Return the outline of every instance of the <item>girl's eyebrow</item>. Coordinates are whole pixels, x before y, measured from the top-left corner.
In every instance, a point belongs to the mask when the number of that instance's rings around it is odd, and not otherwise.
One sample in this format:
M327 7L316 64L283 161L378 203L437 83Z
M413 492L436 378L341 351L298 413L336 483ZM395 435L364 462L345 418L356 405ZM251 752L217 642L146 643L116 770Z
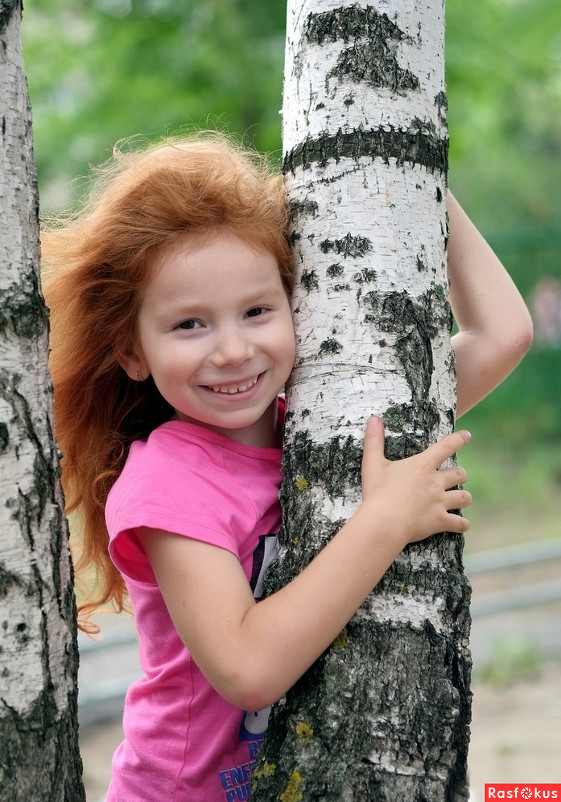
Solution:
M173 299L161 309L163 315L182 316L194 316L204 314L207 310L206 304L201 303L197 300L190 301L183 303L177 299ZM267 285L254 291L243 297L240 305L247 307L261 303L268 299L272 299L281 298L285 295L284 290L273 285Z
M245 297L245 304L250 305L267 297L281 297L285 294L283 289L273 285L267 285L263 287Z

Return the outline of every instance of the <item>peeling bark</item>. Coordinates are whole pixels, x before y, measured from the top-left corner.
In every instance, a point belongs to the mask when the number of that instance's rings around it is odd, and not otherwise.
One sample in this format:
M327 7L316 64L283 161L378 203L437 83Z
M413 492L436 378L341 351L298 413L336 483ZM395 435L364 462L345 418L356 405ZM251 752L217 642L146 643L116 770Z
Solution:
M415 453L453 429L456 381L450 344L451 311L447 300L445 207L447 160L446 100L443 75L444 0L420 4L407 0L385 0L375 7L331 0L289 0L284 105L284 162L294 224L293 243L300 276L293 303L298 349L289 389L282 490L283 516L279 559L269 577L269 593L297 575L349 517L360 501L360 461L365 420L372 412L382 415L387 428L386 455L394 460ZM470 714L469 587L462 568L462 537L444 534L407 548L328 651L273 710L265 743L254 770L252 798L256 802L311 800L354 802L457 802L468 798L466 772Z
M38 199L32 151L31 118L21 50L21 2L0 1L0 111L2 146L0 153L0 223L0 466L1 497L0 510L0 802L79 802L85 799L77 739L77 649L73 585L56 448L53 435L50 383L48 371L48 316L39 288Z

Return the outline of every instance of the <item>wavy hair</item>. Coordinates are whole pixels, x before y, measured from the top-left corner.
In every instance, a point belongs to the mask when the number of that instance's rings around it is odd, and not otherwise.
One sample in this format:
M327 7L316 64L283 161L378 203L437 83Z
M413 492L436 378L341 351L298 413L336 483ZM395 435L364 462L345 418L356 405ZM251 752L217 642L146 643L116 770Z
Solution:
M80 627L95 630L85 619L99 606L109 603L119 611L125 609L127 598L123 579L109 557L104 511L107 494L123 467L131 441L145 437L157 426L169 418L172 410L157 391L151 379L143 383L130 380L118 363L118 354L125 344L134 343L137 317L144 290L159 254L187 235L204 238L221 229L234 233L253 247L274 254L287 293L292 290L292 260L287 235L289 220L282 178L271 170L264 158L219 134L206 133L180 139L169 139L149 148L127 152L117 146L110 161L97 170L92 193L79 211L68 218L46 225L42 232L43 290L51 318L51 348L50 365L53 384L56 437L63 453L62 480L69 513L80 536L79 550L75 549L77 579L83 578Z

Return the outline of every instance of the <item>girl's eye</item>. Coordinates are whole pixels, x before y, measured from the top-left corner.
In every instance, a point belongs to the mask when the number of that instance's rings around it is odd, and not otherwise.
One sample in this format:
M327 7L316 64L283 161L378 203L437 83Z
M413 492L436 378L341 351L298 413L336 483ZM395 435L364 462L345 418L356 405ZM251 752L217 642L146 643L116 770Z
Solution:
M201 324L197 321L193 319L190 319L180 322L177 328L185 330L193 330L201 327Z
M248 309L247 316L250 317L257 317L265 313L266 311L265 307L256 307L249 310Z

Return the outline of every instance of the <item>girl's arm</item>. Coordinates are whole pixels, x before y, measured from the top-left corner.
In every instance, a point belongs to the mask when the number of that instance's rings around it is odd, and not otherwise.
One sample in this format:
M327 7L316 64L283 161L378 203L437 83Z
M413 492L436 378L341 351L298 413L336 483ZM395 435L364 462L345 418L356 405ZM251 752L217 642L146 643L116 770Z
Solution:
M524 302L513 282L497 257L462 209L450 191L447 204L449 219L448 270L450 285L450 301L459 331L452 339L452 346L455 353L457 374L457 413L458 417L476 404L506 378L523 357L532 342L532 322Z
M384 426L378 418L372 418L366 429L363 463L363 501L358 510L300 575L278 592L256 604L239 560L230 552L205 543L157 530L143 529L140 536L177 631L203 673L218 692L235 705L247 710L260 710L277 701L334 640L406 544L441 531L466 532L469 521L448 511L470 505L470 494L455 487L466 480L465 469L458 467L438 470L439 466L470 439L467 432L455 432L420 454L394 463L384 459Z

